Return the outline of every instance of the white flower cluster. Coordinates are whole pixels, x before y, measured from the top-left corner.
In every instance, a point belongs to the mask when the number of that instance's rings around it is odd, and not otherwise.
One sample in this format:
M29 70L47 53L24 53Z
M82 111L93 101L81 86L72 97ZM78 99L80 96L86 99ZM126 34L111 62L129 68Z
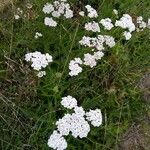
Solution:
M94 56L88 53L86 54L84 54L84 63L86 66L90 66L92 69L95 65L96 67L96 61Z
M135 31L135 26L132 20L132 17L128 14L123 14L123 16L119 19L121 20L117 20L116 19L115 26L118 26L124 29L128 29L130 33L131 32Z
M91 111L86 113L82 106L81 107L77 106L77 100L71 96L66 96L68 97L63 97L61 103L65 108L73 109L74 111L74 113L70 114L66 114L60 119L56 122L57 130L55 130L49 138L48 142L48 146L54 149L61 150L63 150L67 148L67 143L65 139L64 140L64 136L66 136L70 134L75 138L80 137L78 138L82 138L87 137L87 136L90 131L90 126L88 122L89 120L93 126L98 127L102 124L102 117L101 110L98 109L94 110L89 110Z
M101 51L104 50L104 44L105 44L109 47L111 48L115 46L115 41L113 37L108 35L99 35L96 37L92 37L92 38L87 36L83 36L83 38L78 42L82 45L86 47L94 48L98 50L97 52L94 52L94 54L90 54L88 53L84 54L83 62L80 58L75 58L75 60L71 60L69 64L69 71L70 69L69 75L72 76L76 76L80 73L81 73L83 69L82 68L81 66L78 66L84 64L84 65L89 66L92 68L97 65L97 61L102 59L101 58L104 56L104 53ZM91 50L94 51L94 49Z
M64 137L56 131L55 130L48 140L48 146L54 149L61 150L63 150L67 148L67 143Z
M106 35L99 35L96 37L83 36L81 40L80 39L79 44L84 46L87 47L94 48L100 51L104 50L104 44L111 48L115 46L115 40L112 36ZM72 76L77 76L81 71L82 73L82 67L78 65L85 64L83 65L89 66L92 68L97 65L97 61L95 60L100 60L104 55L104 53L102 52L95 52L94 55L88 53L84 55L83 64L82 62L82 61L79 63L74 60L71 60L69 64L69 71L70 69L69 75ZM119 19L121 20L116 20L115 25L116 27L120 27L124 29L127 29L127 31L124 31L123 34L126 40L129 40L132 36L131 32L135 31L136 28L132 20L132 18L130 15L126 14L125 14ZM98 23L94 21L93 21L85 24L84 28L88 31L96 32L100 32L100 27ZM114 26L111 19L109 18L104 18L106 19L101 19L99 23L103 25L105 30L111 30ZM97 12L89 5L87 5L86 8L87 10L90 14L90 18L97 17ZM146 27L146 23L144 22L142 17L139 17L138 20L139 25L140 28L144 28ZM84 12L82 11L78 13L82 16L84 16ZM118 13L115 9L114 11L118 16ZM91 13L96 14L92 16ZM99 57L96 59L97 55ZM150 21L149 19L149 23L150 25ZM94 49L91 50L94 51Z
M54 20L52 19L54 18L45 17L44 22L46 26L52 27L56 27L57 26L57 22Z
M52 56L47 53L45 54L41 54L43 53L37 51L32 53L28 53L25 55L25 59L27 62L31 62L32 63L31 66L34 70L39 71L37 75L39 77L43 77L41 76L46 75L46 72L45 71L41 71L41 69L46 68L46 67L49 63L53 61Z
M131 39L132 35L131 36L131 32L124 31L123 36L124 34L125 39L127 40Z
M65 136L69 135L70 132L74 138L80 137L81 138L87 137L87 136L90 131L90 126L83 116L82 116L78 114L74 113L72 114L66 114L63 118L59 119L56 123L57 127L57 129L61 135L67 135Z
M89 5L86 5L85 7L87 11L87 16L90 18L97 18L98 17L98 13L97 12L94 8ZM79 14L80 16L84 17L85 16L85 12L84 11L80 11Z
M79 42L80 44L86 47L90 47L95 48L98 50L104 50L104 45L103 45L104 43L111 48L115 46L115 41L113 37L108 35L98 35L98 36L93 38L92 36L92 38L87 36L83 36L81 40Z
M77 100L71 96L66 96L68 97L63 97L61 103L61 105L65 107L65 108L72 109L77 106Z
M91 124L95 127L99 127L102 123L102 114L100 109L95 109L97 110L90 110L90 111L86 113L86 119L89 121L91 121Z
M98 14L96 10L89 5L86 5L85 7L87 10L89 19L90 18L97 18L98 16Z
M100 28L98 23L94 21L93 22L89 22L85 24L85 29L88 31L96 32L100 32Z
M70 6L67 2L67 0L58 0L57 2L57 0L52 3L54 4L48 3L46 3L43 8L43 12L46 14L50 14L53 16L51 17L49 18L50 17L46 17L44 22L45 24L46 25L51 27L55 27L57 26L57 22L52 18L53 17L56 18L60 18L58 17L64 16L66 18L72 18L73 16L73 12L70 7Z
M132 35L131 34L134 30L135 32L136 27L135 29L135 24L133 23L132 18L130 15L126 14L125 14L119 19L121 20L116 20L115 25L116 27L120 27L124 29L128 29L128 31L124 32L123 36L124 35L127 41L128 40L130 39Z
M75 59L70 61L69 66L70 71L69 74L71 76L75 76L82 72L82 67L79 66L84 63L83 62L80 58L75 58Z
M137 17L137 22L138 26L137 31L143 31L147 26L146 22L143 21L143 17L142 16L138 16L140 17Z
M96 53L95 51L93 55L88 53L86 54L84 54L84 58L83 61L79 58L75 58L75 60L71 60L69 64L69 71L70 69L69 75L72 76L76 76L83 71L82 67L80 65L79 67L79 63L77 63L76 59L79 59L81 63L80 64L85 64L83 65L90 66L92 68L97 65L97 60L100 60L104 55L105 54L101 51L97 51Z
M103 25L105 30L110 30L115 26L112 24L112 20L109 18L104 18L106 19L101 19L100 23Z
M38 39L38 38L43 36L41 33L37 32L36 32L34 37L37 39Z
M101 51L96 51L98 52L94 52L94 55L88 54L90 53L84 54L84 65L89 66L92 68L97 65L97 64L96 60L100 60L104 55L105 54Z

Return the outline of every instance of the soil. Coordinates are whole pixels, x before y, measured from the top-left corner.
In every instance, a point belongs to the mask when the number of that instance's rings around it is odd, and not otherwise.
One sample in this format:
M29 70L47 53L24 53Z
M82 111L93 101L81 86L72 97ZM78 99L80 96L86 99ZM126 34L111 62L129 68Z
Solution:
M143 92L143 98L142 98L146 103L150 104L150 73L148 73L144 75L141 79L138 85L138 86Z
M132 125L128 130L121 138L118 148L118 150L150 150L150 111L149 111L145 118L137 123ZM141 78L138 84L138 87L143 91L143 95L142 100L144 100L149 106L150 102L150 73L147 73Z
M0 11L4 11L3 10L7 5L11 4L11 0L0 0Z

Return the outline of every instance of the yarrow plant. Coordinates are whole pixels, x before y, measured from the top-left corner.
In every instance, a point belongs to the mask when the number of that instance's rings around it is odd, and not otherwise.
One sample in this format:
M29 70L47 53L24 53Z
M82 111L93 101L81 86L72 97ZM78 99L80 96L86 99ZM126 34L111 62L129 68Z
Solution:
M85 34L79 42L79 44L83 46L92 48L91 51L95 51L98 50L98 52L94 52L94 54L92 54L88 53L84 54L83 63L77 64L78 63L74 63L76 65L72 65L73 63L74 61L72 60L70 61L69 66L69 71L70 69L69 75L72 76L76 76L83 71L81 64L82 65L90 66L92 68L96 66L97 64L97 60L99 60L104 56L105 50L105 46L107 46L110 48L114 47L116 44L115 38L110 35L104 35L100 34L96 37L93 37L85 36ZM101 24L104 28L104 30L108 30L108 31L114 28L115 27L119 27L126 30L126 31L123 32L123 36L125 37L125 40L130 40L132 36L132 32L136 30L136 27L134 23L133 22L132 17L128 14L123 14L123 15L118 21L117 19L113 25L113 23L111 19L109 18L102 19L99 21L100 25L96 22L94 21L86 23L85 24L84 29L85 27L85 30L93 32L100 32L100 26ZM137 18L137 23L138 25L137 30L143 30L147 25L143 20L143 19L141 16ZM91 13L96 14L94 15L89 15L90 18L97 18L97 13L91 6L87 5L88 6L85 6L88 12ZM79 15L84 16L85 13L82 10ZM118 15L118 11L117 10L113 10L116 15ZM82 58L81 61L82 62Z
M70 95L66 97L63 97L61 102L62 106L63 106L68 109L72 109L74 112L71 114L68 113L63 116L65 117L63 117L56 122L57 130L53 131L53 132L50 136L48 142L48 146L54 149L60 150L59 149L63 150L67 148L67 143L65 139L64 140L64 136L68 136L70 134L75 138L80 137L78 138L83 138L87 137L91 129L89 123L87 122L91 122L91 124L95 127L99 127L102 123L102 114L100 109L92 110L88 111L90 112L85 112L85 110L81 107L77 106L77 100L71 96Z
M148 19L148 23L144 22L142 16L137 17L135 24L132 18L129 14L123 14L123 16L119 18L119 14L117 10L114 9L113 12L119 20L113 21L112 22L111 18L102 18L98 20L99 17L97 12L91 5L86 5L85 8L86 11L80 11L79 13L80 17L88 17L88 22L84 23L83 30L89 34L87 35L83 35L78 43L80 45L86 48L90 49L90 51L83 54L83 58L77 57L73 58L69 63L69 76L73 77L79 75L83 70L83 66L87 66L91 68L95 67L102 58L104 57L106 50L115 47L116 43L116 39L108 33L103 34L102 30L108 32L114 29L119 28L123 29L122 35L125 40L130 40L134 31L143 31L146 27L150 28L150 19ZM69 95L61 99L61 105L66 109L70 109L67 111L72 113L67 113L61 118L56 121L55 126L56 124L56 129L53 131L48 140L48 146L53 149L62 150L66 149L68 144L65 138L66 136L71 135L75 138L83 138L87 137L91 129L91 125L95 127L100 127L102 124L102 114L100 109L90 110L86 112L82 106L78 106L77 101L74 97ZM64 18L69 19L73 18L74 13L69 3L67 3L67 0L57 0L53 2L45 4L42 11L45 15L44 24L49 27L53 28L58 26L58 19L63 17ZM38 72L37 75L39 77L46 75L46 72L42 70L48 66L53 60L52 56L47 53L45 55L38 51L31 53L27 53L25 56L25 60L31 63L31 67ZM43 36L40 32L36 32L35 37L36 39Z

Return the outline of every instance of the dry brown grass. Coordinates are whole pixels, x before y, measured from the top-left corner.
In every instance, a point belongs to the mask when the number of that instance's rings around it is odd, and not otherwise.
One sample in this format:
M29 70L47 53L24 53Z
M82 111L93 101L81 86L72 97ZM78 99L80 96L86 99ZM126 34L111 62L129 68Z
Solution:
M13 0L0 0L0 11L2 11L7 5L11 4L11 1Z

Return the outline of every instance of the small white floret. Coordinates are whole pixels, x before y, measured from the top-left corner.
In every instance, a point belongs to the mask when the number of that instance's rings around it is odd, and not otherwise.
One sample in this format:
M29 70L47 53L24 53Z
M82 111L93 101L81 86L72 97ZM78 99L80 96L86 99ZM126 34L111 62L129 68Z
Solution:
M69 71L70 69L69 75L72 76L76 76L80 73L82 72L82 67L80 65L83 63L81 59L79 58L75 58L75 59L70 61L69 66Z
M20 16L16 14L17 15L14 15L15 20L21 19L20 18Z
M65 12L64 17L68 19L68 18L72 18L73 16L73 11L71 9L67 9Z
M89 5L86 5L85 7L87 10L89 19L90 18L97 18L98 16L97 11Z
M98 23L94 21L93 22L89 22L85 24L85 29L88 31L96 32L100 32L100 28Z
M116 42L115 44L115 40L112 36L106 35L104 36L106 45L107 45L111 48L115 46Z
M84 17L85 16L85 12L84 11L80 11L79 14L80 16Z
M85 111L84 111L83 107L79 107L77 106L74 108L75 114L83 116L85 115Z
M95 57L92 55L88 53L86 54L84 54L84 65L89 66L92 68L95 66L96 66L97 63Z
M102 123L102 114L100 109L95 109L97 110L90 110L90 111L86 113L86 119L91 122L91 124L95 127L99 127Z
M126 40L132 39L131 38L132 36L130 32L125 31L123 34L124 35Z
M57 22L54 20L53 19L53 18L46 17L44 21L45 25L51 27L56 27L57 26Z
M103 25L105 30L111 30L114 26L112 23L111 19L109 18L104 18L106 19L101 19L100 23Z
M64 137L56 131L55 130L52 134L52 136L51 134L48 140L48 143L47 143L49 147L54 149L57 150L65 150L67 147L67 143Z
M118 15L118 10L114 9L113 10L114 14L117 15Z
M100 60L104 55L105 54L101 51L96 51L98 52L94 52L94 57L96 60Z
M61 15L58 11L53 11L52 14L53 17L59 18Z
M77 100L71 96L70 95L66 97L64 97L62 98L61 105L65 107L65 108L72 109L77 106Z
M52 4L48 3L46 3L43 8L43 12L46 14L50 14L53 10L54 12L54 8Z
M71 117L71 126L70 130L73 137L77 138L78 137L82 138L87 137L87 136L90 131L90 127L88 123L83 116L79 115L75 113L73 113Z
M39 72L38 72L37 76L40 78L46 75L46 72L45 71L41 71Z
M36 31L35 36L36 39L43 36L41 33L37 32Z
M63 117L56 122L57 128L57 129L60 133L62 135L69 135L71 124L71 115L69 114L65 114L64 117Z
M150 30L150 18L148 19L147 28L149 28Z

